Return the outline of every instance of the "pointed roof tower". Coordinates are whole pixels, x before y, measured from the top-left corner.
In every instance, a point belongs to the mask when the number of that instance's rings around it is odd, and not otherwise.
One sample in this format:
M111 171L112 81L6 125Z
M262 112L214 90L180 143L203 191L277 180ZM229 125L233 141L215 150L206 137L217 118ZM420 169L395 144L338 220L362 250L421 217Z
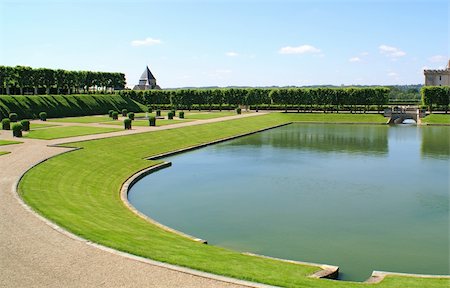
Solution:
M142 74L139 80L139 85L148 85L152 86L153 85L151 84L156 82L156 78L153 75L147 65L146 68Z

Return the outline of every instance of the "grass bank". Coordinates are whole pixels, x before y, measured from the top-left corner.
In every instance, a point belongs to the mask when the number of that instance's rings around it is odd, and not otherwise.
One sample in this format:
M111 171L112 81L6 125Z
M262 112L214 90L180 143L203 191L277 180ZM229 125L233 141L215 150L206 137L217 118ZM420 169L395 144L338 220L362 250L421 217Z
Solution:
M431 124L445 124L450 125L450 114L431 114L421 119L422 123Z
M215 140L302 119L300 114L272 114L262 116L153 132L75 143L69 145L81 149L52 158L38 165L25 174L19 185L19 193L28 204L41 214L70 231L87 239L116 249L152 259L222 275L275 285L290 287L367 287L367 284L352 283L308 278L317 268L250 256L218 247L201 244L163 230L147 222L134 214L121 202L119 192L122 183L130 176L140 170L160 163L160 161L149 161L143 159L151 156L209 142ZM420 279L388 276L382 283L373 286L379 287L447 287L448 279Z
M5 155L10 153L11 152L1 151L0 152L0 156Z
M16 141L4 140L0 140L0 146L6 145L10 145L24 143L22 142Z

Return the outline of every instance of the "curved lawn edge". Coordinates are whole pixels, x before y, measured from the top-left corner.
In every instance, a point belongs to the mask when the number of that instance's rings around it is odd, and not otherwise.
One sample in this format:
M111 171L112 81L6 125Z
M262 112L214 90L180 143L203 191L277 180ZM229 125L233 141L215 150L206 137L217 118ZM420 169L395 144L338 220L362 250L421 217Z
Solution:
M118 196L107 203L120 201L122 207L116 205L114 211L108 210L115 219L98 219L94 226L85 225L91 223L92 215L83 215L92 203L82 202L83 206L73 205L74 199L77 205L79 193L74 192L68 195L73 199L55 199L68 190L80 190L78 180L86 180L90 185L95 184L86 177L91 171L104 172L97 180L104 180L98 185L97 190L107 190L109 197L112 191L118 191L122 183L131 175L138 171L153 165L150 161L136 159L141 146L148 149L145 143L124 156L127 160L115 165L120 157L112 153L101 154L101 148L113 147L118 151L122 151L120 145L123 139L139 141L144 139L144 136L156 136L162 134L171 137L178 133L185 135L193 133L195 137L205 138L203 133L208 131L212 134L230 133L229 126L238 125L241 130L255 130L254 126L268 126L276 122L280 124L292 121L282 116L253 117L264 118L264 124L260 123L261 119L244 119L227 121L227 125L217 124L206 124L195 126L203 128L185 128L169 130L118 137L79 143L72 143L72 147L85 148L53 157L26 172L19 185L18 191L25 201L39 213L50 219L53 223L82 238L122 251L168 263L172 263L200 270L247 280L285 286L298 287L364 287L368 284L310 279L300 270L299 266L268 259L247 256L221 248L201 244L173 235L167 232L163 233L145 221L145 225L136 220L138 217L125 207ZM388 276L388 280L381 283L379 287L447 287L447 281L442 279L432 282L402 277ZM107 224L112 224L112 230L120 231L119 236L145 231L144 235L157 234L153 239L159 249L162 239L162 251L155 249L150 242L144 250L141 245L134 245L137 239L117 238L117 233L108 230ZM95 164L85 160L95 156L99 163L106 154L110 157L102 167L107 171L98 170ZM179 263L166 257L175 251L173 247L182 244L183 250L175 250L182 253ZM99 191L94 197L88 197L82 200L94 200L95 204L101 204L104 199L103 191ZM157 155L168 150L173 152L173 147L156 147L152 154ZM100 216L104 216L99 209L93 208ZM70 181L75 174L81 178ZM135 159L140 163L129 162L128 159ZM54 204L64 204L65 210ZM109 178L112 171L117 177ZM65 171L67 175L61 175L61 168ZM121 218L126 218L125 224L120 222ZM223 263L215 263L217 259L221 259ZM189 257L186 265L185 253ZM120 165L128 164L126 169ZM84 164L87 171L81 169ZM104 142L108 145L97 145ZM194 140L188 139L188 144ZM60 181L50 181L56 178ZM34 193L32 198L28 193ZM200 144L205 142L196 140ZM43 175L45 179L38 179ZM184 145L185 148L193 145ZM47 191L58 191L52 193ZM170 142L165 142L170 146Z

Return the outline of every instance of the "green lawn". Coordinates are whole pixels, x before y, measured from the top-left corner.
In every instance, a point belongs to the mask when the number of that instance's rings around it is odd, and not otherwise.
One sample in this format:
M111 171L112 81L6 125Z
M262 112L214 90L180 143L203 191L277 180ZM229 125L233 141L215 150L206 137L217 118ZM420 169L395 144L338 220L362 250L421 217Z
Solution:
M104 133L120 131L123 129L113 128L94 127L80 126L64 126L66 127L46 128L31 131L23 137L38 139L42 139L47 140L63 138L79 136Z
M0 152L0 156L3 155L9 154L11 152L1 151Z
M228 112L204 112L200 113L186 112L185 117L187 119L197 119L201 120L206 119L210 119L222 117L231 116L237 115L236 112L232 112L226 111Z
M157 119L156 122L156 126L162 126L175 124L179 123L193 121L191 120L180 120L174 119L170 120L164 119ZM149 126L149 124L148 120L135 120L132 122L132 126ZM115 121L113 122L104 123L102 124L115 125L119 125L124 126L123 121Z
M34 123L30 123L30 130L40 129L45 128L58 126L59 125L53 124L48 124Z
M112 120L113 119L108 116L84 116L80 117L75 117L57 118L47 119L47 121L51 122L55 122L74 123L98 123L112 121Z
M380 114L361 114L339 113L286 113L286 116L294 121L305 122L319 122L342 123L386 123L388 119Z
M6 145L19 144L24 142L16 141L4 140L0 140L0 146Z
M287 287L369 287L363 284L308 278L317 268L250 256L218 247L201 244L172 233L165 231L135 215L121 202L119 192L122 183L130 176L140 170L161 162L144 160L150 156L208 142L215 140L301 119L299 115L271 114L216 123L109 138L92 141L73 143L69 146L84 148L68 153L64 153L38 165L25 174L19 185L19 192L28 205L57 224L82 237L94 242L137 255L160 261L242 279ZM389 277L384 281L374 287L448 287L448 279L421 279L398 277Z
M422 119L423 124L424 123L433 124L450 124L450 114L431 114Z

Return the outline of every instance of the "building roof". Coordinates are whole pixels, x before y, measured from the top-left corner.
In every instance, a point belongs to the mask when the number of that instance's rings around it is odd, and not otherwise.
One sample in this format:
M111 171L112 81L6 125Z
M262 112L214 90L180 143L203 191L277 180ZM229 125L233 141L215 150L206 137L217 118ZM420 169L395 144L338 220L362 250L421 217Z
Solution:
M140 82L142 81L146 81L144 82L149 83L149 80L156 80L156 79L151 72L148 67L148 65L142 74L139 80Z

